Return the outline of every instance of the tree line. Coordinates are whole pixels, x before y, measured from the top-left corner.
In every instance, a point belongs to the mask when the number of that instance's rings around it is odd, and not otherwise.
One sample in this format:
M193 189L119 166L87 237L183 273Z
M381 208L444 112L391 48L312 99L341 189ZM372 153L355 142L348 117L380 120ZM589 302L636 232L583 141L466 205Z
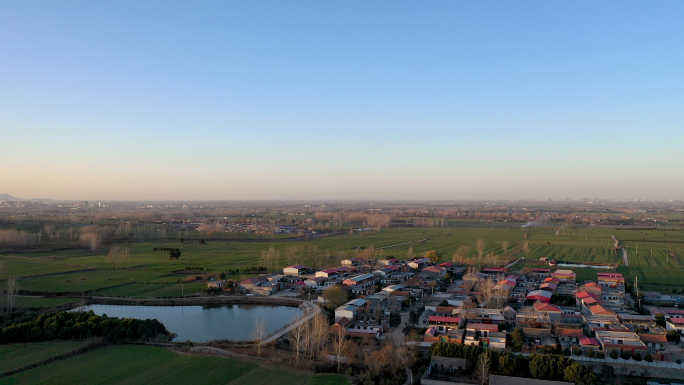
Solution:
M565 381L572 382L578 385L589 385L598 384L597 377L591 368L580 364L562 355L548 354L532 354L527 357L520 354L516 355L510 352L498 352L476 345L460 345L443 342L438 342L431 346L429 352L431 356L462 358L466 359L465 373L474 375L484 383L490 374L531 378L554 381Z
M147 340L160 337L167 339L169 334L164 325L156 319L141 320L137 319L99 316L92 311L87 312L63 311L61 312L41 314L29 321L15 323L0 330L0 344L29 342L48 341L56 339L66 340L71 339L81 339L95 337L105 337L108 341L129 340Z

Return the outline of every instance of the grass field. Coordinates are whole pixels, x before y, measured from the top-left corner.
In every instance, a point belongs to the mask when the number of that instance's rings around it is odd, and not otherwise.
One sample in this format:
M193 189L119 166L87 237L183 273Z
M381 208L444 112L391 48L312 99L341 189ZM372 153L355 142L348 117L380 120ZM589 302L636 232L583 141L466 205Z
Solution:
M69 298L61 297L51 298L31 297L17 296L14 301L14 306L18 307L27 308L47 308L65 305L75 302L79 299L77 298ZM0 297L0 304L5 305L6 303L6 297Z
M98 384L258 384L285 384L320 385L327 384L333 385L350 383L342 376L318 375L287 369L272 369L237 360L216 357L179 355L162 348L133 345L117 345L103 348L23 372L0 380L0 384L73 384L77 383Z
M622 264L622 259L614 249L611 235L615 235L628 252L630 265L627 269L620 268L630 280L638 274L646 289L650 283L663 282L684 285L684 230L653 230L615 229L604 227L522 227L518 224L492 224L480 222L451 223L449 228L395 228L317 238L308 241L289 239L284 236L225 234L225 240L208 239L208 244L202 246L196 239L202 234L190 233L193 243L181 244L178 240L163 238L129 242L131 249L127 265L129 269L113 268L105 262L106 247L94 253L81 249L63 249L42 252L35 250L26 253L0 255L0 262L5 262L1 278L16 276L21 290L77 293L91 290L94 294L146 297L173 296L195 292L206 286L200 282L180 283L188 276L170 272L192 266L204 268L204 272L219 272L259 265L262 250L272 247L284 253L286 248L296 246L303 252L296 262L311 265L315 263L309 256L309 248L316 247L319 253L337 255L341 252L350 257L358 248L374 247L383 250L384 255L406 258L408 249L412 247L416 255L429 250L436 250L442 254L444 260L449 260L459 247L467 246L471 257L476 254L476 243L479 238L485 241L484 253L498 255L500 265L516 257L526 256L527 261L544 257L565 261ZM166 252L152 251L154 247L181 248L182 254L179 260L168 260ZM528 241L530 250L527 256L522 251L523 243ZM336 266L338 261L331 257L323 265ZM229 274L227 278L242 279L248 275ZM510 242L505 254L503 248L503 241ZM280 259L280 266L287 265L285 258Z
M80 342L56 342L52 343L19 344L15 345L0 345L0 372L23 367L73 350L78 348L83 344Z

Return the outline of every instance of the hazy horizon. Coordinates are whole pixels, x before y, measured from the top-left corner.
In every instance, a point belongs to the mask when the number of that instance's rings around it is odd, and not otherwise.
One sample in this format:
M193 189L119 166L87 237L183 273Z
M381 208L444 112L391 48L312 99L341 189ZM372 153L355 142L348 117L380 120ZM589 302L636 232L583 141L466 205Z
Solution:
M293 1L284 3L147 1L34 3L7 1L0 3L0 72L12 75L0 77L0 139L4 145L0 158L0 191L23 199L165 201L301 200L456 201L461 200L634 199L684 199L684 76L680 73L684 65L684 3L673 1L650 3L627 1L555 3L521 2L336 2Z

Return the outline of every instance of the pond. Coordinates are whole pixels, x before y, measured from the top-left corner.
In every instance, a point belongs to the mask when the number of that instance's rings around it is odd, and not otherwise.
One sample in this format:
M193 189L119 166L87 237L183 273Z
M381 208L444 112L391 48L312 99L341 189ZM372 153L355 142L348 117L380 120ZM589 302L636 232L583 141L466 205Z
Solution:
M253 332L256 321L263 321L266 331L265 335L269 335L303 315L302 310L296 307L282 306L252 305L240 305L194 306L140 306L118 305L94 305L86 306L84 310L88 311L92 310L95 314L121 318L156 319L163 323L169 332L177 334L173 341L182 342L189 340L195 342L206 342L221 339L238 341L243 340L250 340L254 338Z

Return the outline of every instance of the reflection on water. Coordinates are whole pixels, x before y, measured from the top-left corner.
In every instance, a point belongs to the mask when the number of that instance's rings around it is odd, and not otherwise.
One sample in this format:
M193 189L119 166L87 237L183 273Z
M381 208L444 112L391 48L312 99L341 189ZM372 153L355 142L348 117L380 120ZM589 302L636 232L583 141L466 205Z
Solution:
M205 342L219 339L234 340L248 340L253 338L252 332L257 319L264 322L267 336L303 315L299 308L284 306L242 305L178 306L153 306L91 305L86 307L85 311L93 310L97 315L106 314L111 317L147 319L155 318L164 324L169 332L178 334L174 341L181 341Z

